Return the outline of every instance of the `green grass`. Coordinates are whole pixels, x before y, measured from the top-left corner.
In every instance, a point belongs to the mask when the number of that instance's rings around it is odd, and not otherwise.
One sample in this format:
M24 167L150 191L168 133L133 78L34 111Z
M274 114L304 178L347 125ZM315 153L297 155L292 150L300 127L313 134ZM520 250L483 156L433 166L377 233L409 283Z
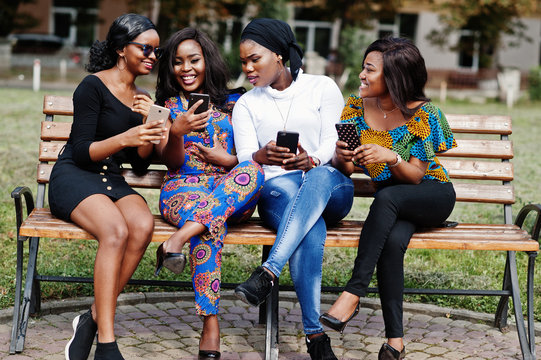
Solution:
M0 290L0 308L5 308L13 305L16 249L14 208L10 193L16 186L23 185L29 186L35 194L37 188L35 178L39 133L39 123L43 120L42 101L44 94L70 95L71 91L32 92L28 90L2 88L0 92L3 106L0 110L0 182L2 189L0 197ZM496 252L409 250L405 259L406 287L429 287L501 288L501 271L505 262L505 254ZM441 106L445 113L481 114L510 114L513 118L513 129L515 178L514 182L517 202L513 207L514 216L523 205L529 202L540 203L539 184L541 177L541 167L537 161L541 127L541 114L538 110L540 104L521 103L510 111L500 103L474 104L463 102L449 102ZM38 267L41 274L60 274L80 276L91 276L97 243L93 241L69 241L50 239L41 239ZM245 279L260 260L260 248L256 246L237 246L227 245L223 253L223 282L239 282ZM343 286L349 277L356 249L328 248L325 253L323 275L324 285ZM494 313L497 302L496 298L484 297L407 296L406 300L432 303L440 305ZM501 206L476 204L458 204L450 219L462 222L477 222L500 223L504 221ZM85 284L43 283L42 290L44 299L55 299L92 294L92 286ZM154 263L154 254L157 244L151 244L133 278L152 278ZM371 199L358 199L349 217L365 218ZM535 285L535 305L536 319L541 321L541 285ZM157 212L157 191L145 190L145 194L153 211ZM525 284L525 273L526 257L518 253L520 283ZM189 271L177 277L165 270L160 277L164 279L189 280ZM155 288L129 286L126 291L159 290ZM281 284L291 284L287 268L281 278ZM541 277L539 265L535 277Z

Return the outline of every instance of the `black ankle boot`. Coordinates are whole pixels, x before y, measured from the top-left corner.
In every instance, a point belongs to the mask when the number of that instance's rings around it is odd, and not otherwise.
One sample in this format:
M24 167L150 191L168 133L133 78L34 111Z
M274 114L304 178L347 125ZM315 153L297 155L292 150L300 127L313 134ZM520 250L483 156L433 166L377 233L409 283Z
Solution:
M102 343L98 342L96 348L94 360L125 360L121 354L117 345L116 341L108 343Z
M263 267L259 266L251 275L249 279L236 287L235 294L239 299L253 306L258 306L265 301L265 299L269 296L274 285L273 276L266 271Z
M399 360L404 359L406 354L405 350L405 346L400 352L385 342L380 349L378 356L378 360Z
M307 336L306 339L307 350L312 360L337 360L337 358L332 350L330 342L330 338L324 333L321 335L313 338L309 340Z

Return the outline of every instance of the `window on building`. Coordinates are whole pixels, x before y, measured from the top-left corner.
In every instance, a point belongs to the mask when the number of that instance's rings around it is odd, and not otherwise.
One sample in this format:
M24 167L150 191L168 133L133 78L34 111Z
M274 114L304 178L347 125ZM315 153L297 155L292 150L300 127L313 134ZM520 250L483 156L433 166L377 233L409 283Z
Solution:
M333 29L333 23L329 22L295 20L293 26L292 25L297 41L306 52L313 51L317 52L321 56L326 58L331 50L334 27Z
M383 18L379 20L378 29L378 38L383 38L388 36L399 37L404 37L408 38L413 41L415 41L418 16L417 14L397 14L393 17L387 18Z
M65 43L78 46L86 47L90 47L92 43L97 37L97 25L98 19L97 0L84 0L78 1L75 5L73 1L63 0L55 0L52 10L52 32L56 35L64 39Z
M458 62L459 67L476 71L479 67L479 42L475 32L468 30L461 30L458 44L458 48L459 54Z

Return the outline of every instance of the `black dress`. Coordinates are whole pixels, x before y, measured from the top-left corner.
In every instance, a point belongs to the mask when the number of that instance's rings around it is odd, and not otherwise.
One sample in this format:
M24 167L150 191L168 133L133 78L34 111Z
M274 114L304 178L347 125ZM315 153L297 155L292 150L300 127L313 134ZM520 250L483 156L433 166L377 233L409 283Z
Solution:
M70 215L74 208L83 200L92 194L104 194L115 201L125 196L138 193L129 186L120 172L123 163L130 163L135 172L144 172L150 164L150 159L143 159L138 156L136 147L126 148L101 161L95 162L91 160L89 152L90 144L124 132L130 128L142 124L142 116L134 112L114 96L100 79L94 75L88 75L80 84L75 91L73 97L74 112L73 123L69 139L53 168L50 178L48 195L51 212L56 216L65 220L70 220Z

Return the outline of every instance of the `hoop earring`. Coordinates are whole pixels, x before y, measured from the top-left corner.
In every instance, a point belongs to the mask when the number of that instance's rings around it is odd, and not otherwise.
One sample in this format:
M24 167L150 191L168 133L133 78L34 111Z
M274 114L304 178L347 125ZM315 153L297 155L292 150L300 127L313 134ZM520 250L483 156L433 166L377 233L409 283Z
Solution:
M117 58L116 66L118 69L118 70L122 71L126 69L127 65L127 59L123 56L119 55L118 60ZM119 65L119 63L120 59L124 59L125 63L124 67L122 69Z

